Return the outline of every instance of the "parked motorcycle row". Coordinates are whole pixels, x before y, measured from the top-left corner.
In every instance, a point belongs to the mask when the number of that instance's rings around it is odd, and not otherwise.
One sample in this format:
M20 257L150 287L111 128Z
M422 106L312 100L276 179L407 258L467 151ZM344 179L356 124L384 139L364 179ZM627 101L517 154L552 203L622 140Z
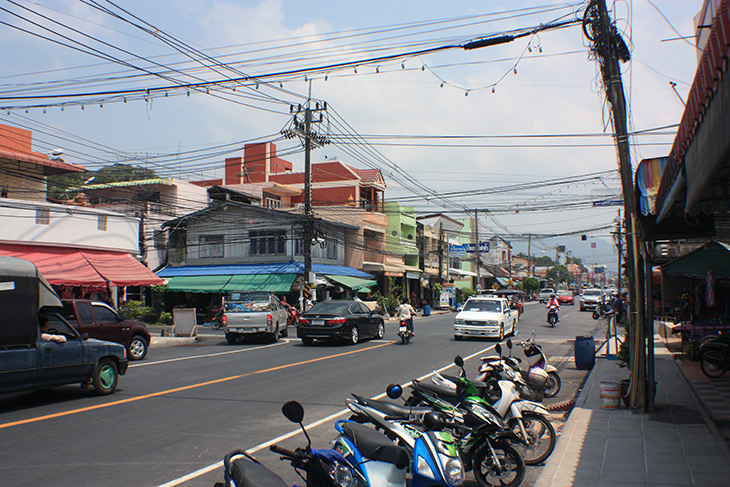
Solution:
M516 487L523 481L527 465L540 465L552 454L556 441L556 433L540 400L559 393L560 381L556 368L549 366L533 332L529 338L520 341L528 360L527 370L522 370L521 360L511 355L513 343L508 339L509 354L503 357L500 343L494 347L498 355L481 358L477 379L469 380L461 356L455 356L454 363L460 371L456 377L434 372L427 380L413 380L407 391L397 383L385 388L390 401L370 399L354 394L344 401L352 413L349 419L335 422L336 437L330 449L314 449L303 423L304 409L297 401L287 402L282 408L283 415L303 429L307 445L292 451L273 444L270 449L279 454L281 460L289 462L308 487L425 487L430 486L459 487L464 483L467 472L471 471L480 487ZM247 453L238 449L224 458L224 482L215 485L230 487L287 486L285 482Z

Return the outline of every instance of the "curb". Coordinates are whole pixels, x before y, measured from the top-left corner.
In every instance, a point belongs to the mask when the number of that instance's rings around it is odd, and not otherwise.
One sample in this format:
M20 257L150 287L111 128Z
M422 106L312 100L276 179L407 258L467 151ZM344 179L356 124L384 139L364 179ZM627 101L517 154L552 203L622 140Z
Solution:
M182 345L193 344L197 342L197 337L165 337L151 336L151 342L149 346L151 348L174 346L178 346Z

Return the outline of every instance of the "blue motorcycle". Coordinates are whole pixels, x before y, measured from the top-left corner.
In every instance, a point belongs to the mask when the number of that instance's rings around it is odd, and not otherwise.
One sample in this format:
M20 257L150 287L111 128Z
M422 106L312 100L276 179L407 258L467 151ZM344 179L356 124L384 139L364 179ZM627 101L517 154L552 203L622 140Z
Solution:
M409 469L411 473L410 487L457 487L463 484L465 477L465 470L454 438L448 432L441 431L445 420L442 414L429 410L417 421L424 426L423 430L408 425L401 422L392 422L385 413L355 400L347 399L346 404L353 413L356 420L338 421L335 426L340 435L335 441L335 447L356 469L369 487L400 487L406 485L406 474ZM384 430L385 435L362 424L362 422L369 422Z
M289 461L298 474L305 482L305 487L359 487L365 485L359 477L356 470L340 452L330 449L311 449L311 441L302 423L304 415L303 407L297 401L289 401L282 408L283 414L291 421L299 424L304 433L308 443L305 448L298 448L294 451L275 445L270 446L270 450L279 454L282 460ZM224 477L225 483L216 482L215 487L288 487L286 483L277 475L264 466L250 454L241 450L235 450L224 457Z

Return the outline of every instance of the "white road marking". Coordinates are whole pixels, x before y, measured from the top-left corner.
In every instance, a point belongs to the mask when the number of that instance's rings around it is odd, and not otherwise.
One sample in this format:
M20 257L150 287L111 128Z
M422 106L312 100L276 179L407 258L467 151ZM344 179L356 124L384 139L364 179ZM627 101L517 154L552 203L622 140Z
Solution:
M219 461L183 476L160 485L157 487L174 487L217 469L223 466L223 461ZM252 454L284 440L285 440L302 433L301 429L297 429L283 435L265 442L246 450L247 453ZM304 427L308 430L333 420L346 414L350 413L350 409L344 409L312 423ZM430 376L435 372L439 373L451 367L455 367L453 363L447 365L415 379L420 381ZM491 346L463 358L468 360L486 352L495 346ZM372 398L377 400L383 398L386 394L382 393ZM412 382L403 383L403 387L409 386Z
M175 362L202 358L206 358L231 354L243 353L251 351L258 350L281 345L288 343L288 338L275 343L254 347L214 353L182 357L151 362L137 363L129 365L129 368L140 367L151 365L156 365Z

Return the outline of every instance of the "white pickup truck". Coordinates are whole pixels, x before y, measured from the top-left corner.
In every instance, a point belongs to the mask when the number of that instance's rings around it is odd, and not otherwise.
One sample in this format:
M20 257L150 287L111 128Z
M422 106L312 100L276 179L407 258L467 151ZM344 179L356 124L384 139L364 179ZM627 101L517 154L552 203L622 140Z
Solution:
M460 340L465 337L492 337L501 340L507 335L514 335L517 331L517 325L519 318L519 310L511 309L508 300L504 298L481 296L475 296L468 299L459 313L454 317L454 340Z
M229 344L236 344L240 338L244 338L252 336L266 336L273 342L277 342L280 336L288 336L288 313L276 296L266 293L230 292L223 299L224 312L222 318L222 324L225 330L226 338Z

